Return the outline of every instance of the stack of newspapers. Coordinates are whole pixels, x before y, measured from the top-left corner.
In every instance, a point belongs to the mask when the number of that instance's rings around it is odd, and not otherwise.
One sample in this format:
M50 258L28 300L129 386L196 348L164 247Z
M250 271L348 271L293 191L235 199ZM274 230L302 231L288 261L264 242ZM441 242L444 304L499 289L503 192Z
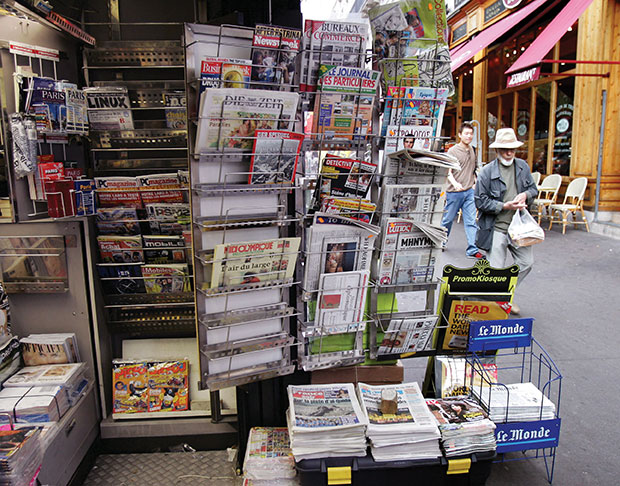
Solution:
M373 386L362 383L358 383L358 391L364 412L369 423L367 434L371 443L371 452L375 461L380 462L398 460L411 460L435 458L441 456L439 445L440 434L432 414L426 405L418 384L414 382L405 384ZM383 390L395 390L397 400L397 412L393 414L384 414L381 410L381 399Z
M0 413L6 413L12 415L15 422L22 423L56 422L63 416L70 407L67 391L64 387L53 385L51 386L15 387L8 387L0 391Z
M289 408L287 418L292 451L296 461L306 459L355 456L361 457L366 455L366 427L369 423L360 407L353 384L340 384L293 386L288 387Z
M450 457L470 454L477 452L488 452L496 449L496 443L494 433L495 425L480 406L471 400L463 397L451 397L442 399L427 399L426 403L437 421L441 435L441 440L446 456Z
M290 447L290 442L287 428L281 427L253 427L249 433L243 468L246 484L254 486L293 486L297 484L294 459Z
M474 395L488 412L491 419L495 422L515 422L555 419L556 408L553 402L548 398L533 384L528 382L505 385L495 385L480 388L474 387Z
M35 483L35 475L42 462L42 452L40 444L40 439L41 427L24 427L16 430L4 430L0 435L0 485L23 486L27 486Z

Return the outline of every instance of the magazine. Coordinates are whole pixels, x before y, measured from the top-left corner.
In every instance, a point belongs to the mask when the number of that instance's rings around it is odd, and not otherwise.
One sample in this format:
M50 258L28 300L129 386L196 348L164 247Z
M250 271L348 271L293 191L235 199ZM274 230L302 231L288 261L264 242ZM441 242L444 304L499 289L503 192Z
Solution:
M184 91L163 92L163 99L165 110L166 126L171 129L182 130L187 129L186 102L186 95Z
M312 207L318 210L321 206L325 197L344 197L367 198L372 179L377 169L376 164L355 159L339 157L328 153L323 160L315 191L314 191Z
M189 273L187 264L155 264L151 265L142 265L142 275L144 278L144 283L147 293L172 293L189 292L192 288L188 277Z
M22 357L26 366L34 366L46 364L55 364L74 363L79 361L79 356L77 353L77 345L75 333L58 334L32 334L27 337L20 339L22 350Z
M134 127L130 102L127 89L126 87L113 87L92 87L83 89L86 96L88 108L88 117L91 130L133 130Z
M129 263L123 264L107 263L97 264L97 269L101 280L104 293L108 295L145 293L144 282L142 276L142 263Z
M140 236L119 236L106 235L97 237L102 263L135 263L144 261L144 257L142 249L142 242Z
M233 88L208 89L202 100L199 112L199 120L196 138L195 157L207 150L222 150L226 148L244 149L248 150L252 148L256 129L278 129L289 130L293 129L299 96L297 93L263 90L252 90Z
M284 280L292 278L295 268L301 238L279 238L271 240L221 244L215 246L212 268L211 288L234 285L239 285L270 281L271 280Z
M153 234L170 235L176 235L181 234L189 228L191 218L189 204L185 203L172 203L170 204L156 203L146 205L146 210L150 228Z
M361 221L365 223L371 223L376 208L376 204L367 199L351 197L335 197L327 196L322 199L320 211L325 214L338 214L343 215L349 218Z
M148 411L153 412L180 411L189 410L189 386L188 382L189 370L189 360L183 360L159 361L149 363L147 373L149 390L148 393L149 398Z
M112 364L113 384L113 413L127 413L148 412L148 368L147 363L138 361L120 360L113 360Z
M181 188L181 184L177 173L163 173L161 174L154 174L136 177L138 185L140 190L139 194L142 200L143 204L162 203L180 203L184 202L184 192Z
M445 108L447 102L448 90L444 88L434 88L414 87L412 88L406 88L403 96L399 101L399 107L391 111L390 123L394 125L402 125L425 126L430 125L432 129L431 137L436 137L441 134L441 130ZM419 147L408 147L428 150L432 141L428 141L427 146Z
M368 29L365 23L330 21L305 20L304 32L303 36L304 54L301 67L300 86L300 91L315 91L319 74L319 68L321 64L327 64L354 67L363 67L365 63L366 51L366 45L368 41Z
M200 85L197 108L200 106L204 91L208 88L223 88L222 74L223 64L227 64L227 71L231 72L236 69L240 74L243 84L248 83L250 79L251 67L251 60L242 59L211 57L202 58L201 64L200 79Z
M88 121L88 117L86 95L83 90L71 87L64 87L66 102L66 121L65 130L71 133L85 133L89 130Z
M386 218L383 225L381 244L375 277L380 285L404 285L418 283L431 282L434 276L435 264L441 251L424 230L427 226L421 225L412 220L397 218Z
M352 271L333 274L322 274L320 278L314 327L318 327L321 333L332 333L355 332L365 326L365 317L364 313L369 279L369 271Z
M378 227L338 215L327 215L320 213L315 213L312 225L308 231L307 238L306 260L303 287L305 292L304 300L314 299L313 292L319 289L320 274L358 271L369 271L372 259L372 253L376 238L380 231Z
M380 72L347 66L322 64L319 69L318 88L313 119L312 136L321 140L342 139L355 139L364 137L371 132L372 117L374 100L377 92Z
M252 154L248 184L293 183L304 136L303 134L278 130L256 130Z
M471 366L464 357L437 356L435 359L435 385L442 398L452 396L465 396L470 395L473 376L473 387L479 389L479 387L498 382L498 371L495 362L495 357L484 357L480 358L481 364L484 371L484 380L477 367L475 374Z
M252 45L252 67L251 80L263 83L276 83L280 85L292 85L295 74L296 56L300 49L302 31L298 29L285 28L268 25L256 24ZM269 89L261 84L260 89Z
M392 217L409 219L414 221L437 225L440 224L444 206L438 203L442 195L442 190L443 186L439 184L383 184L381 193L382 211L382 216L381 220L382 224L386 224L387 219Z
M140 234L140 226L136 209L137 208L115 207L113 208L98 208L96 215L96 222L98 231L100 235L116 235L121 236L136 235Z
M142 199L139 192L136 177L95 177L95 181L99 207L106 208L121 206L123 207L139 209L143 207Z
M423 351L429 342L438 319L437 315L427 315L427 316L400 318L394 318L390 320L382 340L379 345L378 354L383 355L409 353Z
M58 82L50 86L37 85L37 82L33 80L34 84L34 88L31 93L31 100L30 109L35 115L36 128L39 133L46 132L59 131L64 128L66 117L66 93L58 87ZM45 84L49 81L44 80Z
M160 263L186 263L185 241L182 235L142 235L145 263L149 264Z

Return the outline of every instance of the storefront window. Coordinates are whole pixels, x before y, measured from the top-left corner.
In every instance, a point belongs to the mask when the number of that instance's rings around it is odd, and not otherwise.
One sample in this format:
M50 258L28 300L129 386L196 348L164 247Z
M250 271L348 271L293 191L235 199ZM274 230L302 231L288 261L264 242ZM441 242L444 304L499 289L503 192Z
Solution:
M488 77L487 75L488 83L487 92L491 93L504 88L504 85L500 83L504 75L503 62L501 58L502 49L497 48L490 52L488 59Z
M527 160L528 156L529 127L530 125L530 106L531 92L530 87L517 92L518 105L517 120L515 131L519 140L525 144L521 147L516 150L516 157Z
M551 83L539 85L535 88L536 98L534 133L533 162L532 170L547 174L548 133L549 125L550 103Z
M494 149L488 149L488 145L490 145L495 139L496 132L498 128L498 97L494 97L487 100L487 144L483 147L485 151L488 150L487 161L493 160L496 156ZM483 154L484 157L484 151Z
M513 92L501 96L502 104L501 111L500 124L499 128L512 128L513 110Z
M573 103L575 78L568 78L557 82L558 91L555 112L555 127L553 153L553 173L557 173L566 176L570 174L571 149L572 139Z
M463 77L462 96L462 102L472 102L473 98L473 74L469 73Z

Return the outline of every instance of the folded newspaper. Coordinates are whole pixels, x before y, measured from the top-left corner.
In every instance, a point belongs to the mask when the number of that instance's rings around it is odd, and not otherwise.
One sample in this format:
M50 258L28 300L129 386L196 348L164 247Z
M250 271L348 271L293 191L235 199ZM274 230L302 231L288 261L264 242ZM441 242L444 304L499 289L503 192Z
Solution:
M495 422L512 422L546 420L555 418L556 408L554 403L533 384L528 382L505 385L493 385L473 388L473 393L481 402L483 406L489 413L490 418Z

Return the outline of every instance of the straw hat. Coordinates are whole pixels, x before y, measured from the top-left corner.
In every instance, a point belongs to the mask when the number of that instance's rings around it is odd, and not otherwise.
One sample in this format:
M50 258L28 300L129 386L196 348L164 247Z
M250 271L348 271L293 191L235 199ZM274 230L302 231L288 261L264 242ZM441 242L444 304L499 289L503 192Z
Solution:
M498 130L496 134L495 141L491 144L490 144L489 148L497 148L512 149L520 147L525 144L518 140L514 131L512 128L503 128Z

